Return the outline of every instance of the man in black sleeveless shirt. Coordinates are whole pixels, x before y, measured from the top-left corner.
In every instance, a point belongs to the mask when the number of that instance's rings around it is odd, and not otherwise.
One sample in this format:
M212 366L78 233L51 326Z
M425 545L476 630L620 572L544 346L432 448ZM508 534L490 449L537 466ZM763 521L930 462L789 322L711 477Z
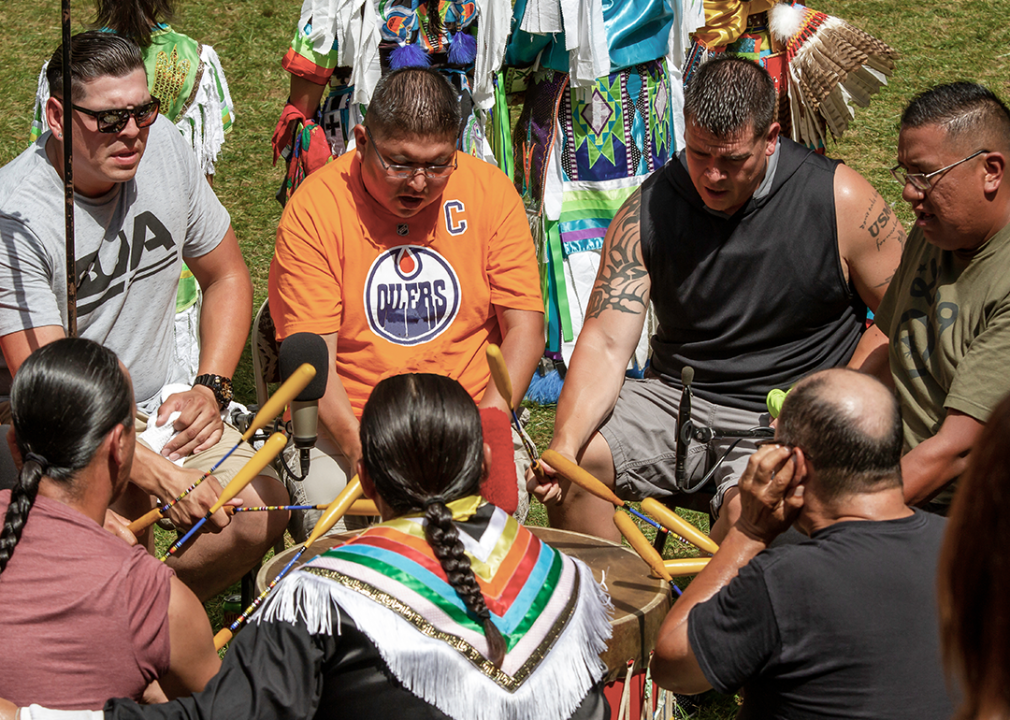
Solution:
M771 388L786 388L812 372L831 367L883 364L885 336L873 327L863 334L866 307L875 310L900 259L904 231L881 196L856 172L779 136L774 83L765 70L746 59L720 55L700 68L685 93L686 149L645 182L618 212L606 235L599 272L558 407L552 449L575 460L627 499L677 496L674 465L681 373L686 366L694 369L694 420L707 426L742 429L769 423L764 397ZM566 483L531 484L529 488L547 503L552 526L619 540L609 504ZM735 484L754 445L745 441L733 448L717 439L708 447L694 442L688 462L690 486L703 477L708 456L727 456L714 477L718 505L726 492L716 538L730 526L739 512ZM658 317L650 369L644 381L624 380L624 371L639 337L650 299Z

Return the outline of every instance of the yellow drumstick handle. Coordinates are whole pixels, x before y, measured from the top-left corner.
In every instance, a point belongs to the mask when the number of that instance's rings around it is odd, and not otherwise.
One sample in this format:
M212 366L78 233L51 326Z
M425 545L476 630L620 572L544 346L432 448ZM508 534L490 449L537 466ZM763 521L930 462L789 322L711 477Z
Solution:
M695 575L701 572L707 565L712 558L681 558L664 561L664 565L668 573L675 577L680 576Z
M672 577L665 567L662 558L649 541L644 536L630 516L618 509L613 516L614 523L633 548L646 562L655 574L668 582L672 582Z
M220 651L233 637L233 633L229 628L225 627L220 630L213 638L216 651Z
M160 505L130 523L128 529L135 535L159 520L163 516L161 512L161 507Z
M647 498L641 502L641 509L654 518L663 526L672 531L700 549L713 554L718 550L719 545L696 527L654 498Z
M285 435L279 432L272 435L264 445L245 465L226 486L216 502L206 514L211 515L218 510L245 488L250 482L260 474L263 470L287 444L287 439Z
M300 394L317 373L315 369L309 362L298 367L256 414L250 426L242 436L242 440L248 441L256 431L281 414L286 406Z
M219 497L217 502L207 514L211 515L232 499L253 479L259 475L262 471L286 445L286 437L280 433L274 433L260 450L248 461L227 486ZM135 534L145 529L162 517L161 508L158 506L129 524L128 529Z
M510 410L514 410L512 385L508 369L500 349L496 344L488 344L486 351L486 355L492 378L498 391L504 398Z
M599 480L591 474L555 451L547 449L541 456L542 460L556 470L560 475L594 495L611 503L618 507L623 507L625 503L618 496Z
M332 528L336 521L340 519L363 493L359 479L356 474L340 494L329 504L305 542L300 546L295 556L296 560L311 545ZM233 632L228 628L224 628L214 636L215 649L220 650L233 638ZM246 618L265 597L270 588L266 591L242 614Z
M380 514L377 507L373 501L366 499L359 499L354 502L347 511L346 515L359 516L377 516Z
M276 391L255 416L247 431L241 437L240 442L249 440L255 432L280 414L286 405L296 397L308 384L314 377L316 373L315 369L311 364L305 363L298 368ZM153 509L130 524L129 529L135 534L145 529L163 516L160 507ZM233 449L238 448L238 442Z
M327 533L333 526L363 494L362 488L357 473L342 491L329 505L317 522L304 544L306 548Z

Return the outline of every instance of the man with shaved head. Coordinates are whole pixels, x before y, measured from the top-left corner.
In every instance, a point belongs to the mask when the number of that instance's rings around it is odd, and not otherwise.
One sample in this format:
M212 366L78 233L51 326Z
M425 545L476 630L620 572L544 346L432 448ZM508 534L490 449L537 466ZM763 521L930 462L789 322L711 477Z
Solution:
M949 718L952 710L941 665L935 596L936 564L945 524L942 518L909 508L903 500L901 469L902 426L896 400L877 379L851 370L835 369L819 372L800 382L784 402L773 443L761 447L750 459L740 484L742 512L713 559L684 592L662 625L652 665L652 677L662 686L687 695L715 688L725 694L745 690L740 718ZM767 549L772 540L793 524L810 538L802 543Z
M876 322L889 338L889 372L882 379L895 385L901 403L906 455L902 462L906 501L946 515L956 480L966 466L968 453L993 408L1010 390L1006 365L1010 352L1010 189L1006 166L1010 156L1010 110L993 92L975 83L960 82L933 88L914 99L903 114L898 144L898 163L891 171L916 217L897 272L877 311Z

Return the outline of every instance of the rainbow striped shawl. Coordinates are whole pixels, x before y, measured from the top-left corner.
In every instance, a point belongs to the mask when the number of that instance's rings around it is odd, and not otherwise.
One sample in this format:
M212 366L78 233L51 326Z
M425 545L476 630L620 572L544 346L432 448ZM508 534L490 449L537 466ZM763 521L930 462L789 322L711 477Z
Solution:
M470 613L451 586L425 538L423 516L407 516L369 528L351 542L322 554L283 581L257 620L304 620L312 633L333 633L334 612L345 612L376 647L394 676L414 694L458 720L498 720L508 718L568 718L607 670L598 658L610 636L608 597L594 580L588 566L547 546L504 511L474 496L448 504L496 626L506 640L507 652L500 670L486 660L487 646L479 621Z

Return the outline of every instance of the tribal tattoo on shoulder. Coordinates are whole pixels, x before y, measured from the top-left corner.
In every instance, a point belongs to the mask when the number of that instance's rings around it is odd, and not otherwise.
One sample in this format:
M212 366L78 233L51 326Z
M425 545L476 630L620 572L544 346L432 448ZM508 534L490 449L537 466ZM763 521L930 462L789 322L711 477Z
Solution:
M616 226L612 236L605 242L599 270L586 312L586 319L598 317L605 311L610 310L631 314L639 314L645 311L649 288L647 271L642 257L640 235L641 194L637 190L622 207L615 219Z

